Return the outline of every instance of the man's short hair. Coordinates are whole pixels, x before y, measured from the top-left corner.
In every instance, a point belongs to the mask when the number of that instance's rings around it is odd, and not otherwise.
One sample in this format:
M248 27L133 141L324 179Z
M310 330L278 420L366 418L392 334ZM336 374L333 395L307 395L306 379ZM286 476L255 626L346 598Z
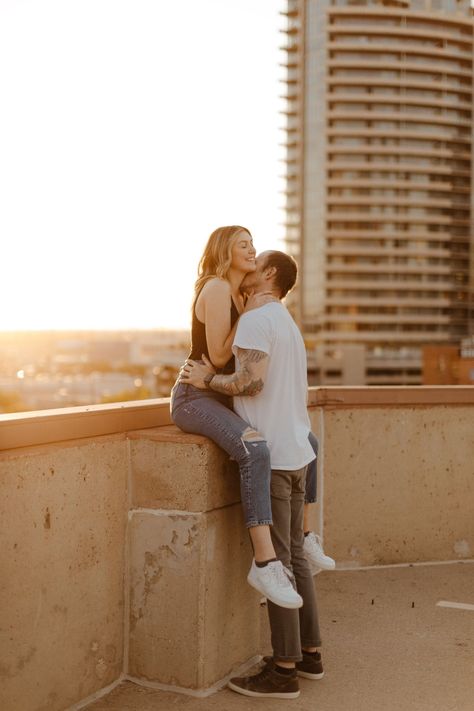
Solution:
M276 271L274 282L280 292L280 298L284 298L287 294L295 285L297 277L297 265L294 259L290 256L280 251L270 251L266 259L265 268L275 267Z

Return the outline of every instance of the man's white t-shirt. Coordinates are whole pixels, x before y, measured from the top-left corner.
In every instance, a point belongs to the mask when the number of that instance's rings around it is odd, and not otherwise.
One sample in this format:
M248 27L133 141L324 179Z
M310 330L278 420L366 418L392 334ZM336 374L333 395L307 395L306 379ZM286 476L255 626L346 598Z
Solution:
M272 469L295 470L302 468L316 457L308 439L310 424L307 408L307 370L305 346L300 332L285 306L279 302L272 302L242 315L239 320L233 344L233 350L237 360L236 348L258 350L269 354L268 367L263 390L255 396L234 396L234 410L266 439L270 452Z

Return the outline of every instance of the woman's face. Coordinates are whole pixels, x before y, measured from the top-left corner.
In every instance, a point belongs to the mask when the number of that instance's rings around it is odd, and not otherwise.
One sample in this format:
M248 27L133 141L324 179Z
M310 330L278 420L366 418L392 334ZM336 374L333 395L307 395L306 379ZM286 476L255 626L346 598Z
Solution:
M241 271L245 273L253 271L256 269L256 263L255 259L256 255L256 251L253 245L253 239L247 232L241 231L237 236L231 250L231 258L232 256L231 268Z

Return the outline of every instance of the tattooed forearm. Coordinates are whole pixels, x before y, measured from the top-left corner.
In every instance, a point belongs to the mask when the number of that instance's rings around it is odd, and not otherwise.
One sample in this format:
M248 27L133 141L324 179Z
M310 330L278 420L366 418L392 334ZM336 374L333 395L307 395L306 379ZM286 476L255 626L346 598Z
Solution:
M261 379L253 380L242 376L242 371L230 375L218 375L214 376L210 384L211 389L217 392L232 396L243 395L247 395L252 396L257 394L263 389L263 382Z
M252 380L250 384L243 389L240 395L249 396L253 396L259 393L263 388L264 384L261 378L257 380Z
M232 396L253 396L258 394L263 388L268 356L263 351L238 349L237 355L239 359L240 365L239 369L234 373L230 375L215 375L210 384L211 389L217 392Z

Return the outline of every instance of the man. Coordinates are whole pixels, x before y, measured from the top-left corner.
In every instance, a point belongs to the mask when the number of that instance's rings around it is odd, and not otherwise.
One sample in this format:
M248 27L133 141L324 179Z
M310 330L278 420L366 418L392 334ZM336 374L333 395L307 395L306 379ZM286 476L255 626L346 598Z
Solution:
M277 557L287 569L292 570L297 589L304 603L301 609L286 609L268 601L268 608L273 654L259 673L253 676L231 679L229 687L239 693L252 697L296 698L300 695L297 674L316 680L324 675L318 648L321 644L317 608L312 575L304 553L303 517L306 465L315 458L308 440L310 425L306 404L307 390L306 354L301 334L286 308L281 301L296 282L297 268L293 259L280 251L263 252L256 260L256 271L246 276L241 288L249 293L268 292L274 297L270 303L242 315L239 320L233 346L237 367L236 373L229 375L216 375L208 360L204 365L190 360L184 370L187 381L198 387L209 387L215 391L234 396L234 410L265 437L270 451L272 469L271 492L273 523L271 534ZM248 577L251 584L252 568Z

